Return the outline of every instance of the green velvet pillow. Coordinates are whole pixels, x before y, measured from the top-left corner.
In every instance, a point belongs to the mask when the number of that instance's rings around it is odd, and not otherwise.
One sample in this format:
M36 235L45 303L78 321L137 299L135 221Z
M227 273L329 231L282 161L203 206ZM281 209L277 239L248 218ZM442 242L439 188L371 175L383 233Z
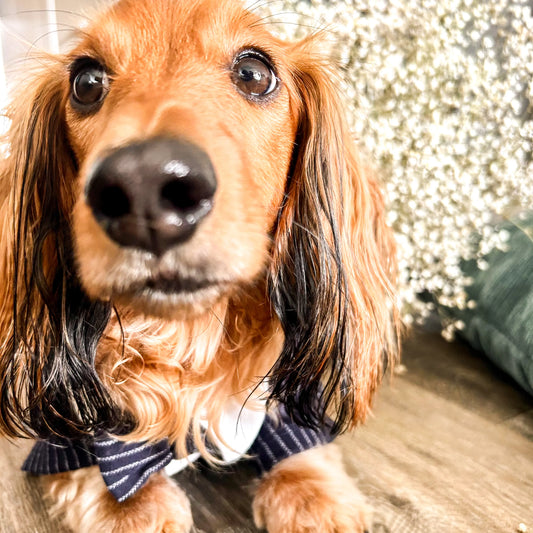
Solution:
M529 393L533 395L533 214L525 221L520 221L520 228L509 225L506 229L510 232L509 248L506 252L494 251L487 256L488 269L479 270L473 261L464 266L465 273L473 278L474 282L468 289L468 295L478 303L475 308L462 311L454 311L453 315L465 322L465 327L461 334L471 345L485 353L495 364L508 373Z

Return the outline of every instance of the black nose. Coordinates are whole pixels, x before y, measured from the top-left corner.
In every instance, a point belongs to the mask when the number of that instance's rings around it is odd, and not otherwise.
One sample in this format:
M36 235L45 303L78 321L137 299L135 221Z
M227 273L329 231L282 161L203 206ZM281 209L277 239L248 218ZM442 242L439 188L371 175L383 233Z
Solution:
M95 217L111 239L122 246L142 249L160 255L173 246L183 242L190 238L201 220L211 211L217 183L214 170L207 154L197 146L182 140L160 137L145 141L132 143L116 150L100 162L92 172L86 187L86 199Z

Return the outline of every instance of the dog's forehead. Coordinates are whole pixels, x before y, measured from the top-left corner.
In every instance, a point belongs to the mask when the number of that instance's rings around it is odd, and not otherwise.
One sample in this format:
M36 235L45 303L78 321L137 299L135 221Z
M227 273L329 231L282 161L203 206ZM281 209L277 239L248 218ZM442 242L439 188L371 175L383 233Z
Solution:
M97 18L91 27L87 29L79 51L87 50L104 60L110 68L119 72L123 69L144 67L157 68L163 64L184 62L195 58L217 61L224 57L230 57L237 49L247 46L259 46L269 52L284 45L268 33L255 14L245 9L239 0L120 0Z

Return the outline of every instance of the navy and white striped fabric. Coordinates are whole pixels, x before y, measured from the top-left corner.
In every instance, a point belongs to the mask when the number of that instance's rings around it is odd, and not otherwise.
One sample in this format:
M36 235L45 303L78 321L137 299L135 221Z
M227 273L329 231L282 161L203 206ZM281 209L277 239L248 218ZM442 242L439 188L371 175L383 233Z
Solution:
M167 439L154 444L148 443L126 443L110 437L89 438L84 441L75 441L66 439L54 438L47 441L37 441L23 465L22 470L38 475L60 473L98 465L102 476L109 490L119 502L126 500L145 484L151 474L163 469L173 458L174 454Z
M119 502L125 501L145 484L150 475L166 467L174 457L174 450L166 439L156 443L126 443L106 435L102 435L81 441L56 438L37 442L22 467L24 471L38 475L54 474L98 465L108 489ZM266 416L258 435L247 454L255 462L260 474L266 473L282 460L292 455L329 442L333 437L329 427L324 427L322 432L302 427L291 420L284 408L280 408L274 417Z
M109 438L105 440L96 440L94 445L98 463L101 473L108 488L118 501L124 501L132 495L145 484L151 474L160 470L170 463L174 455L168 441L164 440L154 444L142 444L132 443L126 444L115 439Z
M267 416L256 439L250 448L249 454L255 462L260 474L270 471L276 464L292 455L329 443L334 439L330 424L326 424L320 431L298 425L289 416L284 407L280 406L275 417Z

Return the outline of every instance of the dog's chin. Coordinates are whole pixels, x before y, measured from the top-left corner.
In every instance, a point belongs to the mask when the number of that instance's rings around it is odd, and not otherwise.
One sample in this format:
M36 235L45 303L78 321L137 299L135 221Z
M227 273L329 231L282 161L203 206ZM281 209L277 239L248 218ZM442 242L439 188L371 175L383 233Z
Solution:
M126 307L130 312L155 318L170 319L189 319L195 316L199 316L208 312L229 292L231 284L227 282L195 279L177 279L172 281L150 280L112 291L110 299L113 303L121 307Z

